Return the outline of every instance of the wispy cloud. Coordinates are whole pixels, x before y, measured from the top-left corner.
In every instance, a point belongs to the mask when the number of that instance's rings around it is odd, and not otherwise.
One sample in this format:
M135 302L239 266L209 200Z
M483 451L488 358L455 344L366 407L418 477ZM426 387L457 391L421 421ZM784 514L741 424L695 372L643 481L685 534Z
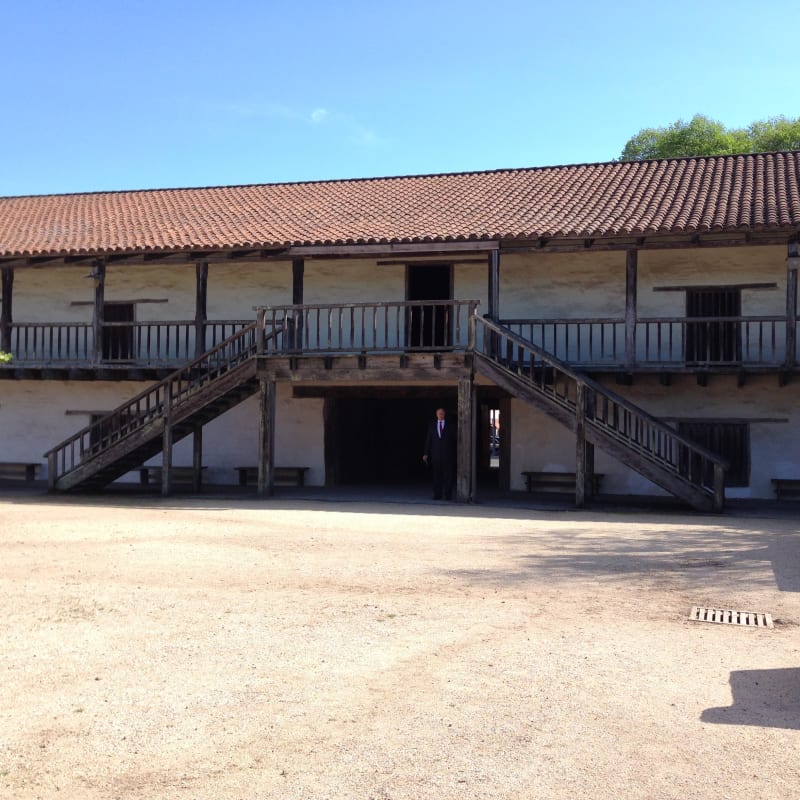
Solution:
M278 120L302 126L309 126L326 130L329 137L338 137L346 143L363 148L377 148L386 141L374 129L367 126L351 115L337 112L321 106L307 110L257 99L244 99L217 105L212 111L221 112L229 116L247 120Z

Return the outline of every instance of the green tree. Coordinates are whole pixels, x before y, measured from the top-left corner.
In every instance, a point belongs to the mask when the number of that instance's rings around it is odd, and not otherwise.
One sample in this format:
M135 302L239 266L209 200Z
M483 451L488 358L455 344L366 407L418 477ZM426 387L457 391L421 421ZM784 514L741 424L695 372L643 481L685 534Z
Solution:
M782 151L800 149L800 119L788 119L782 116L753 123L745 129L727 128L721 123L702 115L696 115L688 122L680 120L666 127L644 129L630 139L624 147L620 159L625 161L711 155L730 155L744 153Z
M12 356L10 353L6 353L2 351L0 351L0 363L6 363L12 360Z
M794 150L800 150L800 118L794 119L788 119L782 115L770 119L752 123L747 131L753 144L753 152L776 152Z

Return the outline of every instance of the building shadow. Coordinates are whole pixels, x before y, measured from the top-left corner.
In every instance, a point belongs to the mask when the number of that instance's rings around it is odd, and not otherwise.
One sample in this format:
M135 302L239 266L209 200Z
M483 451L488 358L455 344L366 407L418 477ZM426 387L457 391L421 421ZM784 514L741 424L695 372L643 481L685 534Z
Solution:
M733 701L731 706L706 709L701 716L701 721L714 724L745 725L800 730L800 668L784 668L782 669L744 670L730 672L730 682Z

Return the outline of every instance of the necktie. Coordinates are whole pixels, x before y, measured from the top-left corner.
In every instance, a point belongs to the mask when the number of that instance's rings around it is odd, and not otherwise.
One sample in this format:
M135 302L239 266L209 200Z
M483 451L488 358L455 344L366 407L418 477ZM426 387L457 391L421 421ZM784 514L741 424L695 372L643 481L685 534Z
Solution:
M444 424L443 421L439 421L439 438L442 438Z

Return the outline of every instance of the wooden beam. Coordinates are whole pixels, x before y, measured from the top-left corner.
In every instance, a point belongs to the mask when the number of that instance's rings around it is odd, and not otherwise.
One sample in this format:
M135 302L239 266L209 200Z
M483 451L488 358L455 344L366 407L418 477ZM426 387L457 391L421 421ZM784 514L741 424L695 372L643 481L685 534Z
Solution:
M438 254L472 252L484 252L496 249L498 245L496 241L469 241L463 242L394 243L361 245L317 245L289 247L284 253L292 258L301 257L315 257L338 256L352 257L367 256L387 256L395 254Z
M294 399L324 398L351 399L373 398L377 400L384 399L429 399L433 394L454 405L457 390L455 386L442 384L438 385L412 386L405 385L391 386L374 386L370 385L356 386L342 386L329 384L324 386L300 384L292 387L292 395Z
M482 258L474 258L460 257L442 260L431 261L427 259L424 261L414 261L409 259L420 258L424 258L424 256L412 256L403 259L381 260L376 260L376 266L380 267L385 266L447 266L473 264L484 264L487 262Z
M13 290L14 270L10 267L3 267L0 273L0 290L2 293L2 298L0 310L0 350L7 352L11 352L11 335Z
M787 236L796 235L796 230L785 229L753 234L738 233L708 234L701 236L667 236L653 235L646 237L594 238L589 250L593 252L628 250L633 246L638 249L659 250L752 246L764 246L785 245ZM524 244L513 241L504 246L502 239L499 243L503 253L570 253L587 252L586 239L551 239L532 240Z
M705 290L712 291L717 291L722 288L720 284L696 285L687 284L685 285L679 285L661 286L653 287L652 292L678 292L690 290L699 291ZM756 290L773 290L777 289L777 283L771 282L765 282L761 283L742 283L724 284L724 288L729 289Z
M258 465L258 494L263 497L272 495L274 490L274 462L276 402L276 381L262 378L259 382L259 442Z

